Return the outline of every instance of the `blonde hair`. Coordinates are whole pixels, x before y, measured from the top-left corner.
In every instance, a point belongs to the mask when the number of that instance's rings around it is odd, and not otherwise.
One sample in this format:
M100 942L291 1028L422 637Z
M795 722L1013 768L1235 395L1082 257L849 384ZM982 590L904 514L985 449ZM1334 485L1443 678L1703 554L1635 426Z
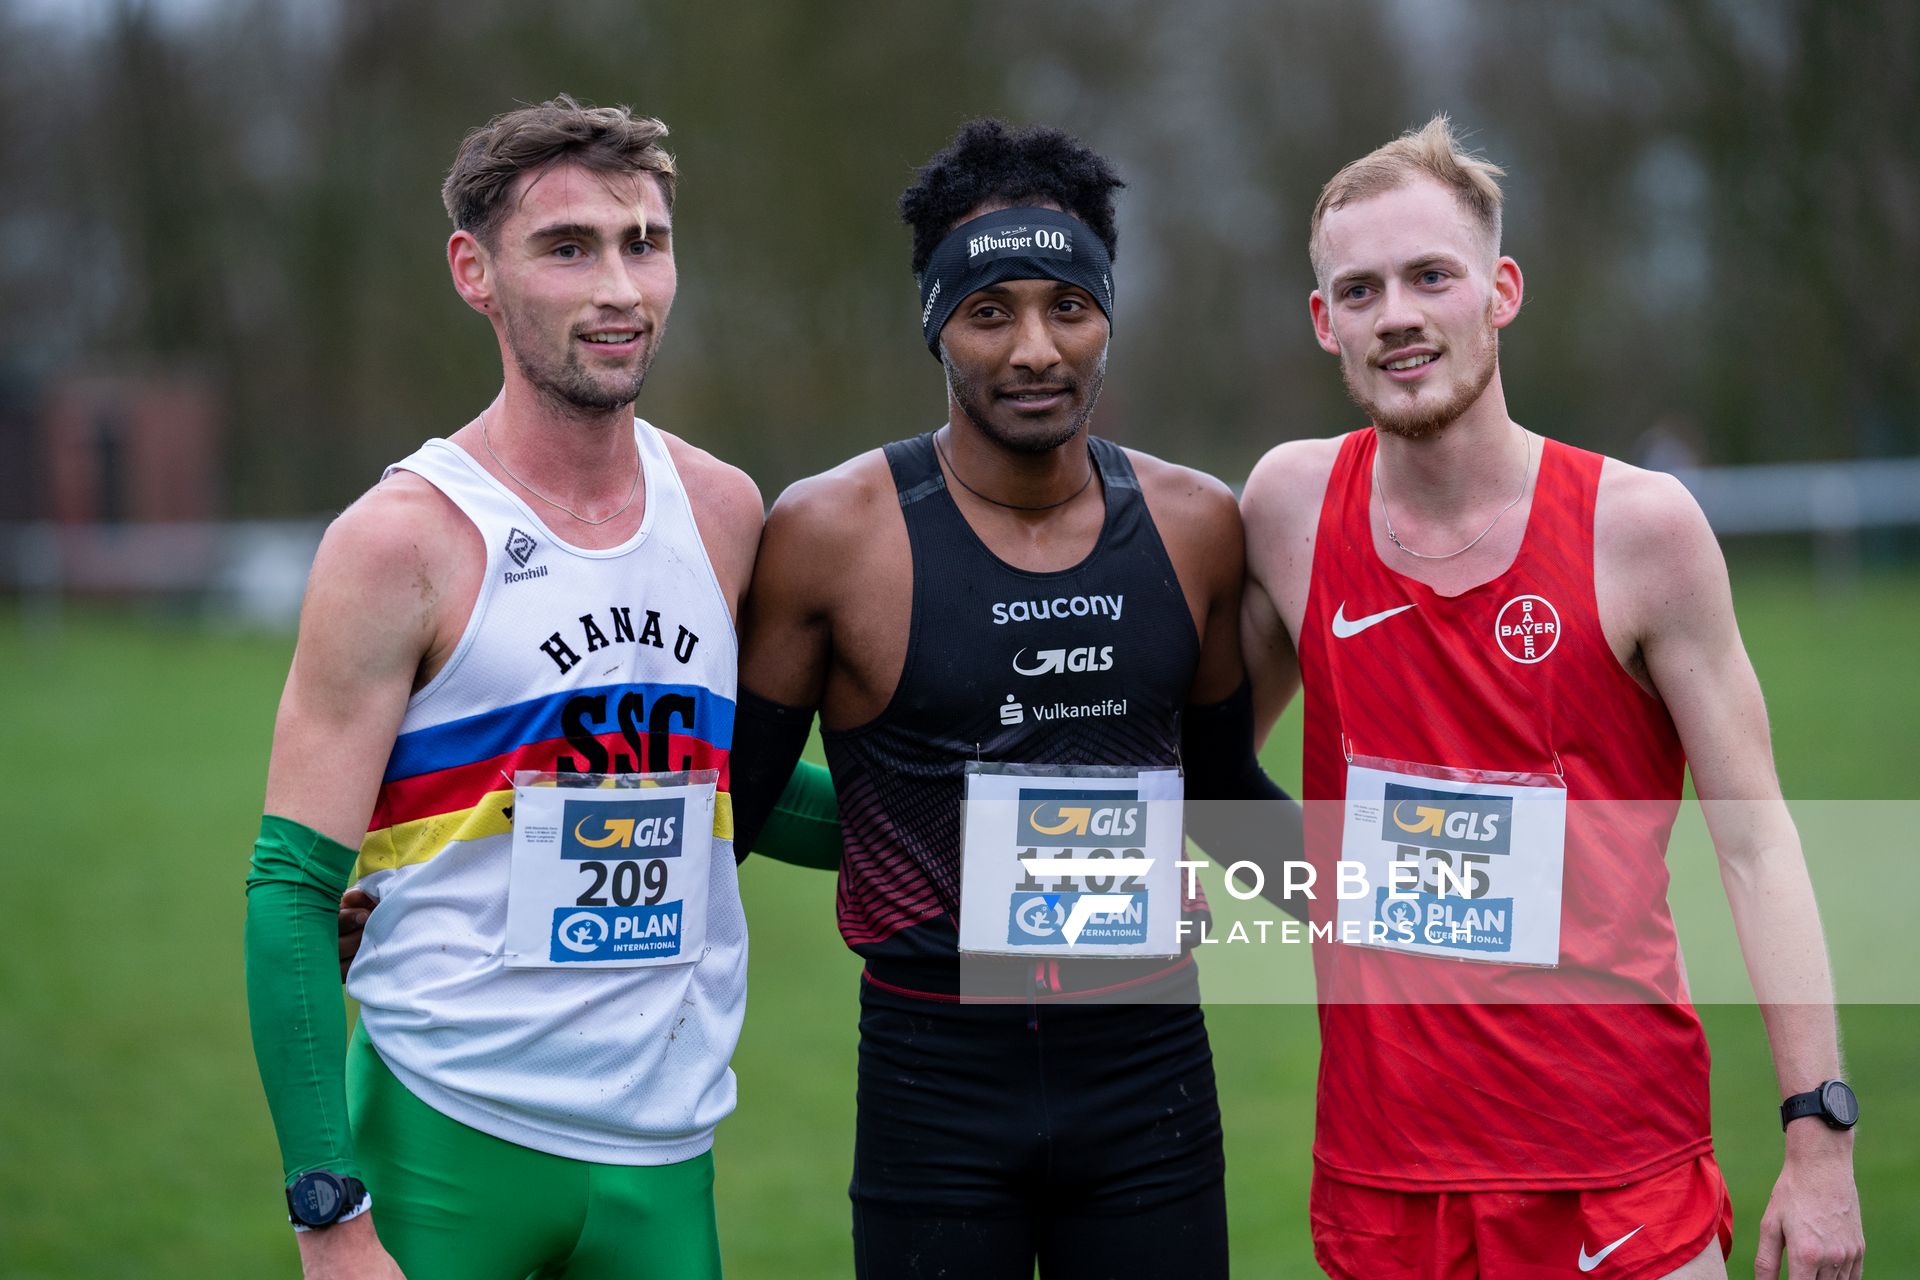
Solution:
M1488 236L1493 254L1498 255L1501 237L1502 192L1497 181L1505 171L1482 157L1464 150L1447 116L1440 112L1419 130L1412 130L1343 167L1324 187L1311 214L1309 248L1316 276L1324 283L1325 269L1318 238L1325 215L1347 204L1387 193L1425 175L1453 192L1461 205Z

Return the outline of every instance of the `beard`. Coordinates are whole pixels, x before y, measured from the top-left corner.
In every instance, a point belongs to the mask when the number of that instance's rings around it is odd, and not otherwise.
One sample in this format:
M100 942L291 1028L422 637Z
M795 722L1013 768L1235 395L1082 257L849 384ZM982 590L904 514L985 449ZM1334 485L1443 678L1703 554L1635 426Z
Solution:
M652 329L634 367L597 376L587 370L569 333L565 355L559 358L544 358L539 342L512 312L505 313L506 340L518 368L541 397L567 413L586 416L607 412L632 403L639 395L661 335L661 327Z
M1104 384L1106 357L1104 350L1096 366L1084 381L1068 377L1047 380L1062 385L1069 397L1084 392L1081 404L1064 425L1050 428L1043 423L1033 424L1032 430L1039 434L1022 434L993 420L990 407L993 402L993 391L963 373L948 356L943 345L941 356L951 394L964 415L993 443L1010 451L1038 455L1058 449L1073 440L1088 424ZM1021 384L1012 384L1007 390L1017 392Z
M1431 439L1460 417L1482 396L1497 370L1497 332L1489 322L1484 322L1479 342L1458 355L1470 361L1461 380L1440 399L1408 399L1397 392L1385 400L1369 395L1353 367L1343 355L1341 365L1343 380L1350 398L1367 414L1377 429L1407 440ZM1362 363L1363 370L1374 367L1371 356ZM1443 351L1443 357L1456 354L1450 349Z

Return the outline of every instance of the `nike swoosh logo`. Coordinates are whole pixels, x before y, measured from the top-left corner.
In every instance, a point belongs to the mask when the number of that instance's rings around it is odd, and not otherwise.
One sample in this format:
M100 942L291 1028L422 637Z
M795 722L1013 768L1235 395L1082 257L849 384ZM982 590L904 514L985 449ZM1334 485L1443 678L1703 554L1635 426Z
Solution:
M1344 616L1344 602L1342 602L1332 620L1331 627L1334 636L1342 639L1349 638L1395 615L1416 607L1415 603L1389 609L1357 619L1349 620Z
M1578 1269L1584 1273L1593 1271L1613 1252L1644 1228L1643 1224L1602 1249L1596 1254L1589 1256L1582 1242L1578 1260Z

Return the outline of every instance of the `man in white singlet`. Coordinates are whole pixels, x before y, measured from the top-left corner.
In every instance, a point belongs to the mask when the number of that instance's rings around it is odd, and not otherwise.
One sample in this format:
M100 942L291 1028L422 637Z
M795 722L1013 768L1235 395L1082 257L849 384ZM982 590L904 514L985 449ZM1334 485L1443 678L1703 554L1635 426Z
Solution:
M504 386L475 419L396 465L330 527L313 566L294 659L276 720L263 826L249 883L248 974L255 1045L284 1156L290 1211L308 1277L718 1276L710 1151L714 1127L735 1105L730 1059L744 1010L747 941L735 877L728 778L737 660L734 625L762 526L762 499L746 474L635 418L632 410L674 301L673 166L659 122L562 98L507 113L467 136L442 192L454 225L447 256L455 291L494 328ZM332 912L351 869L379 900L348 982L363 1017L343 1068Z

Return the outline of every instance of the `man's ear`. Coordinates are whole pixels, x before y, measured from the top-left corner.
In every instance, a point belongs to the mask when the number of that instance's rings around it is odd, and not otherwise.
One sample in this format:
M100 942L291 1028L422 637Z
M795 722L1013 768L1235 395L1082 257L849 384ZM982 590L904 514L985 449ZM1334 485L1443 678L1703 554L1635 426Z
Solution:
M1524 293L1524 282L1518 263L1510 257L1503 256L1494 261L1492 277L1494 298L1489 317L1490 323L1497 329L1506 327L1517 317L1522 305Z
M494 282L490 256L485 247L470 231L456 230L448 240L447 251L449 268L456 291L469 306L484 314L491 314L495 307Z
M1318 288L1309 293L1309 306L1312 323L1317 342L1327 353L1339 355L1341 350L1338 339L1331 325L1330 310L1324 296Z

